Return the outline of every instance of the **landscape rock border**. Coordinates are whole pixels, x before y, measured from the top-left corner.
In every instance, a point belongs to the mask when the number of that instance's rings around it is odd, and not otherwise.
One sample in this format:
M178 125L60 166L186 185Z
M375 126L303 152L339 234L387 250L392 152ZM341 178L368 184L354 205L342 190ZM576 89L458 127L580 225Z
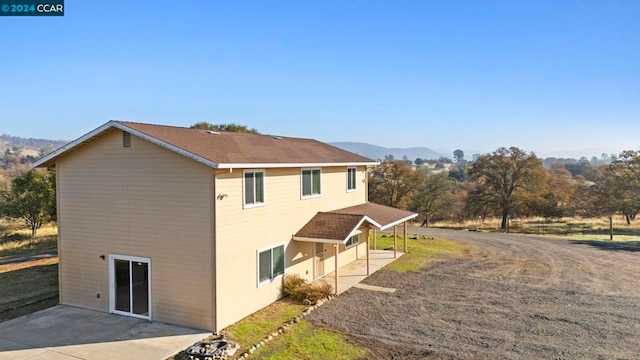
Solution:
M313 305L311 305L306 309L299 315L284 323L276 330L271 333L252 346L246 351L241 354L237 359L242 360L248 359L256 350L265 345L280 335L284 334L289 331L291 327L305 318L312 312L329 301L338 296L334 294L327 297L319 300Z

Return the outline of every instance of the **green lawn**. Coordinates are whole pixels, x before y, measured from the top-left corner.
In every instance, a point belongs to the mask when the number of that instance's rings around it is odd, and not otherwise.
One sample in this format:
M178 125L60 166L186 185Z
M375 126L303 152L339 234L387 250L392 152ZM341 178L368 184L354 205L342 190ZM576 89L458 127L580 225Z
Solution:
M343 335L339 333L316 327L304 320L302 320L294 326L284 335L280 336L257 350L252 358L258 359L281 360L297 359L316 360L334 359L335 360L353 360L366 358L368 352L367 349L358 347L348 342Z
M433 239L420 237L419 239L411 239L417 237L409 234L408 239L408 252L400 258L386 266L385 269L398 272L415 272L419 271L425 266L427 262L436 257L441 256L461 255L469 251L469 247L454 241L438 238ZM386 234L377 233L377 249L383 249L393 247L393 234ZM399 252L403 250L403 237L398 235L397 244Z
M224 330L226 338L234 342L238 343L241 347L238 352L238 355L271 333L275 331L284 323L301 314L307 307L285 298L278 301L255 313L232 325Z

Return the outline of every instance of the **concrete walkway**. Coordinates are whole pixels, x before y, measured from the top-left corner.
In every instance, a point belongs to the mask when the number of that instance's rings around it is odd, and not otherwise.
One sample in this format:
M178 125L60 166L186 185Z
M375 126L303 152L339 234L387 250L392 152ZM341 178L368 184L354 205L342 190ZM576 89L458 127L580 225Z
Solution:
M359 283L367 277L366 260L366 255L338 269L338 289L337 293L340 294ZM385 250L370 250L370 274L372 274L395 260L393 251ZM333 286L335 282L335 273L331 272L324 277L327 282ZM404 254L403 252L397 251L397 259Z
M50 359L55 360L88 359L104 360L120 359L164 359L192 345L210 334L204 331L99 312L66 306L59 305L48 309L0 323L0 359L7 360L20 359L39 360Z

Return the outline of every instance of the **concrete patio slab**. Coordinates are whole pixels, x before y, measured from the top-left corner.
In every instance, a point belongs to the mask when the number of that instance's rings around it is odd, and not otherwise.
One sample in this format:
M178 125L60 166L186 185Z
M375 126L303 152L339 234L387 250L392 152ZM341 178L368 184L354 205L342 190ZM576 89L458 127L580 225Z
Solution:
M164 359L192 345L210 334L204 331L110 314L67 306L60 305L8 321L0 323L0 359L58 359L63 360L76 359Z
M359 283L367 277L366 255L338 269L338 289L337 293L340 294ZM394 252L387 250L370 250L370 274L372 274L398 258L404 254L403 252L397 251L397 255L394 259ZM335 281L335 273L331 272L324 277L327 282L333 286Z

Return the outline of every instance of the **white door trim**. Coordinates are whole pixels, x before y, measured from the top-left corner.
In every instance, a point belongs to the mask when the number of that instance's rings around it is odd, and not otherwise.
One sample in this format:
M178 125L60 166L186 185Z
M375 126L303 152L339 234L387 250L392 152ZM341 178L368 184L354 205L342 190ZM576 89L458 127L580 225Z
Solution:
M152 319L152 309L151 305L152 303L151 280L151 258L113 254L109 254L109 312L111 313L138 318L150 320ZM124 260L132 262L142 262L147 264L148 268L148 316L141 315L132 313L133 309L132 303L130 306L131 312L124 312L115 309L115 275L114 260ZM130 301L133 302L133 297L130 295ZM130 269L130 278L131 280L131 266Z

